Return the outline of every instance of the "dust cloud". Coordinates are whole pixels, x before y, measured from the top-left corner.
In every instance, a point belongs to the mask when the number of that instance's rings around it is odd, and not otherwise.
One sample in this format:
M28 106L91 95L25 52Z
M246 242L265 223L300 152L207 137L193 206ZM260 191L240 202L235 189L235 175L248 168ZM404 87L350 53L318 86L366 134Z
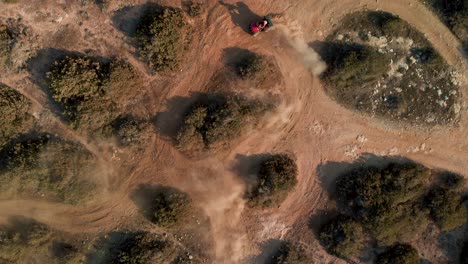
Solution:
M318 53L311 47L310 47L306 41L301 27L297 21L292 20L285 18L281 18L283 19L279 19L278 24L273 28L276 28L282 32L291 46L297 52L303 63L314 76L318 76L326 70L327 66Z
M178 187L190 194L197 206L199 206L210 220L211 226L211 235L214 242L215 263L241 263L248 253L247 246L249 245L245 229L241 225L241 216L245 206L245 201L243 197L245 190L245 185L230 169L226 168L222 161L215 159L209 159L202 162L197 162L197 168L192 168L184 178L177 181Z

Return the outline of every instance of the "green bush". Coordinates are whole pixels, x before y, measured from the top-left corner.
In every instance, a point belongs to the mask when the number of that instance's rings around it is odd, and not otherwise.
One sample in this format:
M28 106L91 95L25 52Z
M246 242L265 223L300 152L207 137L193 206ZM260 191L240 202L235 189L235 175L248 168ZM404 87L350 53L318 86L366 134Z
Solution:
M185 217L191 206L191 199L187 194L180 191L176 189L170 188L163 188L160 190L156 190L150 202L149 208L145 208L144 214L148 217L150 221L159 226L164 227L172 227L177 225Z
M145 13L137 27L137 39L140 44L139 50L142 57L149 65L152 70L159 71L174 70L179 67L180 61L186 46L188 30L189 25L186 22L182 10L177 8L165 7L164 8L150 9Z
M440 228L444 232L453 230L467 223L468 215L465 206L463 202L461 193L457 191L439 187L433 187L429 192L425 199L426 205L430 210L431 216Z
M231 139L240 134L244 126L257 119L267 111L271 109L273 105L257 100L251 100L241 96L234 95L215 96L203 99L193 105L185 116L183 123L178 132L176 138L179 147L187 149L194 148L201 146L208 147L220 142Z
M85 56L75 56L58 60L52 65L51 70L47 75L53 98L62 106L65 116L73 128L82 131L86 131L94 134L101 135L105 134L103 130L111 124L113 120L118 117L120 110L118 106L122 99L127 95L132 94L130 90L132 82L135 82L138 76L134 69L127 63L122 61L102 62L96 60Z
M285 241L282 241L280 247L270 256L268 256L268 259L263 263L268 264L307 264L311 261L306 257L303 249L300 245Z
M261 163L258 175L258 184L249 196L250 202L251 205L265 207L277 206L282 203L289 193L297 184L297 176L298 170L295 161L289 156L285 154L276 154Z
M9 141L9 140L32 127L32 116L28 113L32 104L22 95L16 91L10 88L5 85L0 83L0 112L2 113L2 117L0 120L0 148Z
M328 223L323 226L322 227L319 233L319 239L322 245L332 254L342 258L349 259L359 257L364 246L364 234L361 225L350 217L343 215L339 215Z
M7 26L3 25L0 24L0 69L3 69L6 65L9 59L9 57L11 46L12 38L11 34L8 29Z
M30 135L11 142L0 151L0 188L4 195L10 196L15 195L23 197L40 198L44 198L72 204L76 204L88 200L93 193L94 185L83 178L95 167L94 159L90 153L85 150L82 146L75 143L64 141L45 134L39 135Z
M412 247L411 245L407 244L396 244L386 249L386 251L378 255L376 264L420 264L421 262L417 250Z

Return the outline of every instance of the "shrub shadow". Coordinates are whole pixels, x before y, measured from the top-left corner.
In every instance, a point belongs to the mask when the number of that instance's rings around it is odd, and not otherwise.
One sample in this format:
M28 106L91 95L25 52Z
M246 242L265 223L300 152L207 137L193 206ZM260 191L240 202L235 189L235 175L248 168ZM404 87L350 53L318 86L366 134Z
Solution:
M320 228L321 229L323 225L329 222L338 215L339 215L339 211L333 210L317 209L319 210L315 210L314 214L309 218L308 225L309 228L312 232L316 239L319 239Z
M154 3L148 3L140 5L132 6L127 6L115 11L111 19L114 27L125 34L127 37L134 38L136 35L137 28L139 23L146 12L155 12L160 10L163 8L161 5Z
M260 244L260 248L261 252L259 255L251 257L247 262L247 263L254 264L262 264L273 263L270 261L272 261L280 248L286 244L286 241L275 239L270 239L266 241L265 241Z
M228 10L231 16L231 18L234 24L244 30L244 32L249 33L250 35L250 31L249 27L250 23L254 21L260 20L262 17L253 12L244 2L240 2L240 1L234 4L230 4L225 2L226 1L219 1L219 4L225 6Z
M199 93L195 93L188 97L177 96L167 99L165 103L166 107L166 111L162 112L159 112L152 118L152 122L155 127L157 132L162 136L171 141L175 141L176 136L178 131L182 125L184 117L187 112L188 108L203 94Z
M272 157L272 154L268 153L262 154L246 155L238 154L235 156L235 160L231 170L236 174L245 182L246 186L246 194L250 193L257 185L258 181L257 175L260 168L261 163L268 159Z
M159 112L151 119L158 133L167 139L174 142L177 135L177 133L183 124L184 118L187 113L192 106L197 102L204 103L209 102L220 101L224 98L221 94L217 93L210 94L199 92L190 93L189 97L176 96L168 99L165 103L167 110L163 112Z
M228 48L224 48L223 51L223 61L225 65L225 66L233 68L237 71L237 66L246 58L251 57L256 55L255 53L247 49L236 47L230 47Z
M334 65L340 64L345 55L351 51L358 51L356 52L362 51L364 47L362 45L354 43L348 43L333 41L324 41L313 41L308 45L315 50L329 67L327 69L332 70Z
M448 263L461 263L463 262L459 259L461 255L463 248L463 243L468 236L468 224L467 224L450 232L442 233L439 237L437 242L442 251L448 259Z
M53 241L49 247L48 250L50 255L54 257L54 258L63 259L78 251L77 250L73 245L72 245L68 243L60 241Z
M95 247L97 249L86 256L86 263L90 264L94 264L109 263L116 253L116 250L123 245L125 241L134 237L143 232L124 232L118 231L120 232L113 232L97 240Z

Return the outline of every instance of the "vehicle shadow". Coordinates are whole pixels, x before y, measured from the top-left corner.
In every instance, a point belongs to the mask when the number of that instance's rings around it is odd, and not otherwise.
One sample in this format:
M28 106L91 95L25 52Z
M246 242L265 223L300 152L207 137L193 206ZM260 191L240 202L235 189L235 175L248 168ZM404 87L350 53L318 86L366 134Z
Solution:
M250 34L249 25L252 21L256 21L261 19L262 17L259 15L255 13L243 2L238 2L235 4L230 4L223 1L219 1L219 3L227 8L231 16L233 23L237 26L243 29L244 31L245 32Z

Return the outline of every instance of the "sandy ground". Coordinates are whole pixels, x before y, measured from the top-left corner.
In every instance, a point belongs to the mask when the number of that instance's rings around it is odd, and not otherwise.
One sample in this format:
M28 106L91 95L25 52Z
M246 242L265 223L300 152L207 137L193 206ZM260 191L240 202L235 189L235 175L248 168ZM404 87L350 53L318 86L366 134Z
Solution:
M141 183L159 183L175 186L189 193L210 219L215 247L216 263L237 263L258 252L259 243L269 239L291 238L304 244L315 263L341 262L323 251L308 226L310 217L325 208L329 199L327 191L336 176L345 167L339 163L356 161L361 155L401 155L431 167L445 169L468 175L468 149L466 100L463 96L460 122L453 126L424 129L383 122L343 108L326 96L319 80L312 72L318 68L315 60L304 61L304 50L297 49L309 43L322 40L343 15L349 12L366 9L379 9L397 14L421 31L448 62L463 75L462 94L467 95L467 62L458 48L460 44L450 31L424 6L416 0L365 0L291 1L255 0L242 2L228 1L224 3L208 1L206 14L190 21L197 31L185 64L179 73L171 75L149 75L144 64L133 55L134 49L125 33L119 30L113 15L126 1L115 1L102 12L95 6L80 7L77 1L60 1L36 0L12 5L0 4L0 16L18 18L30 31L29 41L22 50L26 55L45 48L63 49L84 52L91 49L93 54L126 58L144 74L145 82L137 98L127 104L128 109L150 116L160 116L170 108L171 99L179 96L186 97L195 92L205 91L212 75L225 66L226 49L235 47L252 49L275 56L284 77L283 102L277 113L271 116L260 129L251 131L232 144L230 148L201 159L190 159L178 152L167 138L157 131L140 154L126 153L126 150L100 144L74 132L61 123L33 73L40 72L40 64L30 71L20 67L0 75L0 81L27 95L35 104L35 114L46 128L62 136L81 142L101 160L102 171L93 175L103 187L102 195L92 203L81 208L30 200L0 201L0 220L15 215L30 216L55 228L73 233L86 232L93 233L110 231L132 220L138 210L128 195ZM299 171L299 184L280 208L262 211L246 210L242 197L244 183L233 173L233 167L246 157L267 152L286 152L296 155ZM258 15L267 13L283 13L277 29L253 38L242 28ZM439 254L426 254L423 249L422 255L436 263L442 263L446 260ZM155 122L158 129L171 125L171 117L162 117ZM159 1L168 5L180 5L179 1ZM17 66L26 62L24 57L18 56ZM80 10L87 10L89 18L83 19ZM123 165L131 165L131 170L122 169ZM145 1L130 1L136 4Z

